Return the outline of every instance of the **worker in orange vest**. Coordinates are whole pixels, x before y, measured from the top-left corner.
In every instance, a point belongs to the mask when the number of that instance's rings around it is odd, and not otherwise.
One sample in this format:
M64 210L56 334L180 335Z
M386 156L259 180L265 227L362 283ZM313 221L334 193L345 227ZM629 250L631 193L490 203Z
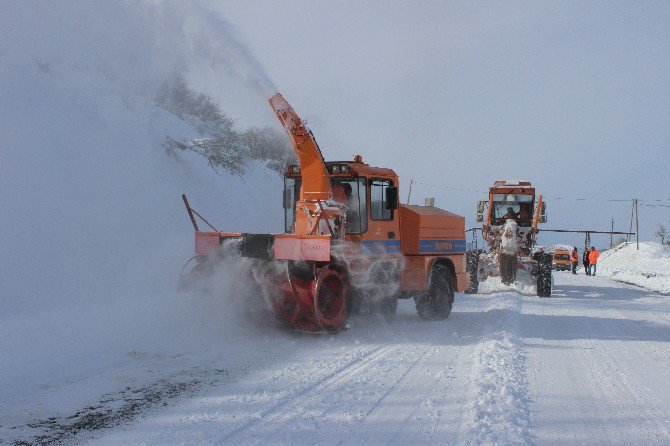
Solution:
M593 245L589 253L589 264L590 274L594 276L596 275L596 271L598 256L599 258L599 253Z
M578 252L577 248L575 246L572 252L571 257L572 274L577 274L576 271L579 259Z

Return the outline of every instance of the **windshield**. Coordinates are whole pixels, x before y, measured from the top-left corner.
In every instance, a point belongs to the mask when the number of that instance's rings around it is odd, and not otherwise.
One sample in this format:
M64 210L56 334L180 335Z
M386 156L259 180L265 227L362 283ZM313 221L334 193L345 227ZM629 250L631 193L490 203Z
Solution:
M508 219L514 219L521 227L529 226L532 219L533 209L532 195L527 195L523 196L518 194L516 197L523 197L524 201L507 201L509 200L494 201L491 215L494 225L502 225ZM532 199L530 201L526 201L528 196ZM501 195L501 197L508 197L510 196Z
M367 230L367 209L366 178L337 178L332 180L333 188L333 198L338 201L342 202L348 208L346 225L345 229L346 233L360 234ZM285 219L285 233L293 233L295 229L295 208L300 196L301 178L286 177L285 180L284 199Z
M569 260L570 258L568 254L554 254L554 260Z

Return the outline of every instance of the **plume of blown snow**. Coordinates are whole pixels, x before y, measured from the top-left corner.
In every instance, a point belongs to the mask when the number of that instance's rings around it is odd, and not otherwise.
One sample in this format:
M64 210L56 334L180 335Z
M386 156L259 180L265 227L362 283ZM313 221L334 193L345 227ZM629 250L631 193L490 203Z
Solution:
M183 262L193 255L193 233L179 194L186 192L193 206L221 229L274 233L282 230L281 178L255 161L248 165L247 180L234 176L214 175L203 159L189 152L166 154L163 145L166 135L186 140L197 136L196 129L152 103L157 89L177 70L188 74L224 69L253 88L255 98L273 88L259 66L226 29L209 34L201 30L220 26L203 5L178 2L94 2L79 0L48 2L29 0L3 3L0 27L0 203L0 252L3 258L0 273L0 382L14 392L44 389L65 376L91 376L135 350L171 350L218 343L236 338L220 329L238 321L229 305L234 305L229 286L222 284L222 294L207 301L176 293L177 277ZM256 107L266 110L265 96Z

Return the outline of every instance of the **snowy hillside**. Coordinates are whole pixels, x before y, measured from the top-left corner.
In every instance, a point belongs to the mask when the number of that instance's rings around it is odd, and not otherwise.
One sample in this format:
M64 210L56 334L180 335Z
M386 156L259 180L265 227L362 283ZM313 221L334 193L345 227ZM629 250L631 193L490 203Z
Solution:
M43 416L81 402L75 397L61 397L63 383L77 382L128 362L130 352L163 351L202 345L201 334L219 330L225 317L206 318L213 312L208 302L192 302L175 292L180 268L193 253L193 231L180 196L186 192L192 205L220 229L271 232L284 230L280 175L257 162L248 162L243 178L223 172L218 176L203 158L190 151L165 151L165 138L186 139L196 136L196 129L154 104L154 93L180 63L188 59L192 71L211 68L211 61L203 46L200 54L188 51L191 44L230 45L229 41L215 39L185 42L159 42L160 26L181 26L187 31L197 25L198 11L180 17L149 3L76 2L16 2L3 5L2 50L0 93L0 207L0 252L3 260L0 270L0 382L3 389L0 405L4 426L25 423L33 416ZM268 113L266 102L252 95L260 114Z
M639 252L636 248L635 243L625 244L613 249L603 252L600 256L597 273L619 281L637 285L652 290L658 291L666 294L670 293L670 248L655 242L641 242Z

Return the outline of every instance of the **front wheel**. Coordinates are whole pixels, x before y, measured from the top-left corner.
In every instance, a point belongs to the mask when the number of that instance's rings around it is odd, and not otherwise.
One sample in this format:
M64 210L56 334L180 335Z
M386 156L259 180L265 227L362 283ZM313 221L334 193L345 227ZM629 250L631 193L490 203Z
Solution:
M358 291L357 295L356 312L359 314L374 315L390 323L395 319L398 304L399 278L397 271L384 269L379 269L371 275L363 286Z
M537 284L537 295L540 297L551 297L552 279L551 256L545 253L537 259L538 263Z
M454 299L453 276L447 267L439 265L432 270L431 276L430 287L427 293L421 296L414 298L417 313L422 320L443 320L447 318L452 310Z

